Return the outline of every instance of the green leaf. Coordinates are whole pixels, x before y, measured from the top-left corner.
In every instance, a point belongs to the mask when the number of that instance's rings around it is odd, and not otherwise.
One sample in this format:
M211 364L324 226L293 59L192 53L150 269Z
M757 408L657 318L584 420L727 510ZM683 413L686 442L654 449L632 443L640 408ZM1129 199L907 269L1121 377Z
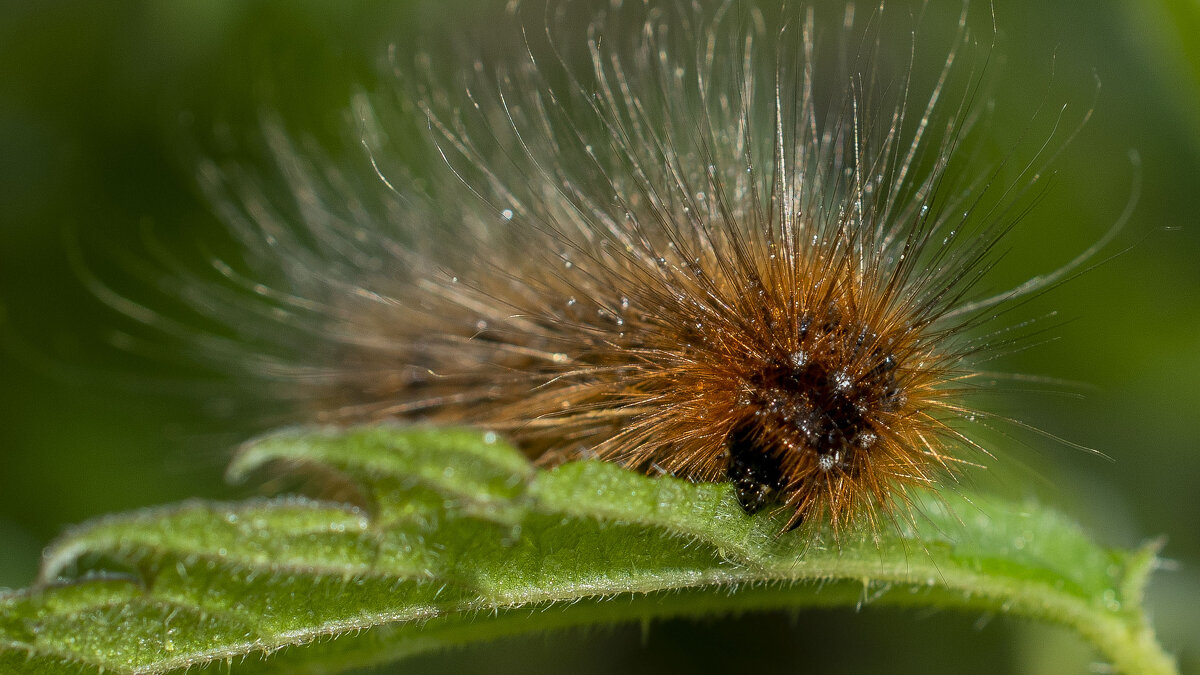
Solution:
M37 586L0 597L0 670L37 673L167 673L210 664L238 663L238 671L321 672L392 660L412 653L523 632L676 616L698 616L757 609L879 605L937 607L999 613L1064 625L1077 631L1121 672L1172 673L1175 666L1158 645L1141 609L1143 587L1157 560L1154 545L1132 552L1100 548L1064 517L1036 506L954 495L921 499L917 521L834 537L810 527L780 534L784 522L767 514L745 516L728 485L645 477L606 463L581 462L541 471L493 436L469 432L373 427L339 431L289 430L252 443L240 452L229 471L233 480L280 469L318 476L347 502L288 496L231 503L193 501L99 519L69 532L48 550Z

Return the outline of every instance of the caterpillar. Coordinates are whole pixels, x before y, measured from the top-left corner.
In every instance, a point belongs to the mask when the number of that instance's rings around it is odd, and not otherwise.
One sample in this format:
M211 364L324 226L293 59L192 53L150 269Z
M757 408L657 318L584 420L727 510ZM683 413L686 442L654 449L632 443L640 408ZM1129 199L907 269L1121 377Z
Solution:
M550 5L540 33L518 4L509 32L520 58L444 60L427 52L412 65L397 59L399 109L424 121L437 168L426 173L390 165L383 149L389 128L379 96L362 95L354 106L370 172L347 172L300 147L276 122L262 125L286 191L266 189L236 167L204 162L199 173L221 215L245 247L245 264L214 260L223 282L197 284L195 309L233 328L238 337L204 335L197 350L292 401L303 420L337 424L393 420L476 426L499 432L544 465L589 457L698 481L729 481L744 511L778 510L790 529L811 522L839 531L906 518L914 490L946 486L992 454L970 434L975 420L991 418L971 397L988 388L976 366L1026 339L1001 320L1007 308L1069 277L1111 239L1111 231L1068 264L1004 292L984 288L999 245L1032 205L1054 151L1053 135L1004 181L997 167L977 167L965 141L980 124L982 74L987 65L962 13L954 40L928 78L913 63L925 54L914 37L901 58L889 61L880 32L892 19L883 8L857 17L851 4L837 22L818 21L813 8L768 10L735 0L714 5L616 3L605 9Z

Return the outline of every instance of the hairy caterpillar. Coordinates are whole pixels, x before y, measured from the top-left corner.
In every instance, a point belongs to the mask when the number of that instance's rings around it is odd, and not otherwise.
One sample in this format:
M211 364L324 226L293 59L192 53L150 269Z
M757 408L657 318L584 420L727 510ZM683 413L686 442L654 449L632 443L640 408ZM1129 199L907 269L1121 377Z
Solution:
M375 161L378 180L368 186L300 151L275 124L265 127L291 198L262 189L232 168L206 164L201 172L225 218L247 247L247 266L216 262L228 284L196 287L196 309L238 329L239 339L203 335L199 350L297 400L306 417L332 423L402 419L494 428L547 464L587 456L702 481L730 481L747 513L773 506L787 513L788 524L827 523L835 530L896 519L911 489L941 485L989 452L969 435L971 420L988 415L969 401L980 386L973 365L1021 340L995 320L1007 305L1062 280L1107 242L1108 236L1064 267L1004 293L987 293L981 286L1002 238L1028 208L1046 158L1039 152L1008 182L972 165L961 143L976 123L979 71L960 62L971 41L965 22L931 82L916 82L912 64L889 71L879 63L881 9L859 27L851 7L827 44L812 11L766 13L743 2L709 7L647 4L590 12L579 30L566 6L551 8L547 40L525 32L525 58L505 66L475 59L453 88L444 85L428 57L423 84L405 87L428 125L444 169L424 185ZM371 105L360 105L359 116L368 142L385 132Z

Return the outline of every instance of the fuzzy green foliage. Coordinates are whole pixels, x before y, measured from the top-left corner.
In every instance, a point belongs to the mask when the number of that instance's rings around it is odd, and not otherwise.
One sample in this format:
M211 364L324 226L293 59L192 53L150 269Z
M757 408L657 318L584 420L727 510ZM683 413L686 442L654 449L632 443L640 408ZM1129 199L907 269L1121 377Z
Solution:
M1101 548L1060 515L1035 506L954 495L921 501L915 520L833 537L810 526L780 535L782 522L768 514L745 516L728 486L646 477L603 462L581 462L541 471L494 437L463 431L417 431L375 426L347 431L288 431L248 444L229 469L234 481L267 471L317 475L334 501L288 496L235 503L191 502L102 518L71 531L47 551L38 585L0 597L0 671L37 673L159 673L236 664L236 671L322 672L397 659L407 654L505 635L563 627L764 609L878 605L950 608L997 613L1065 625L1077 631L1121 672L1171 673L1175 667L1158 646L1141 608L1143 586L1156 561L1154 546L1131 552Z

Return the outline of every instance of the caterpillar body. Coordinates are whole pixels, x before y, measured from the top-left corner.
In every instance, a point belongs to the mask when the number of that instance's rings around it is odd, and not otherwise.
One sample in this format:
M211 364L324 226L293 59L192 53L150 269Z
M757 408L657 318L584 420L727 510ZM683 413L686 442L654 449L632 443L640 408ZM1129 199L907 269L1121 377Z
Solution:
M210 163L201 172L225 218L247 247L248 265L216 264L228 282L197 305L250 336L237 344L211 338L202 350L300 401L307 417L338 424L395 419L473 425L499 431L544 464L589 457L700 481L730 481L744 510L780 509L789 525L874 526L906 517L911 490L944 485L991 453L970 436L971 420L988 415L969 402L982 385L975 364L1015 344L1008 327L994 321L1007 306L1068 276L1104 242L1052 273L998 294L982 288L999 243L1028 207L1047 157L1040 151L1008 182L973 165L962 140L977 126L981 62L965 66L963 52L978 52L964 18L935 75L922 82L910 60L890 70L882 61L877 33L884 9L858 21L849 10L828 44L811 9L770 14L738 1L711 8L651 3L592 12L574 41L566 6L547 11L547 35L512 31L525 47L516 62L472 61L447 85L434 57L404 71L403 98L427 124L440 167L419 180L384 165L378 103L355 106L375 170L366 184L305 155L276 124L264 125L290 197L255 187L235 169Z

